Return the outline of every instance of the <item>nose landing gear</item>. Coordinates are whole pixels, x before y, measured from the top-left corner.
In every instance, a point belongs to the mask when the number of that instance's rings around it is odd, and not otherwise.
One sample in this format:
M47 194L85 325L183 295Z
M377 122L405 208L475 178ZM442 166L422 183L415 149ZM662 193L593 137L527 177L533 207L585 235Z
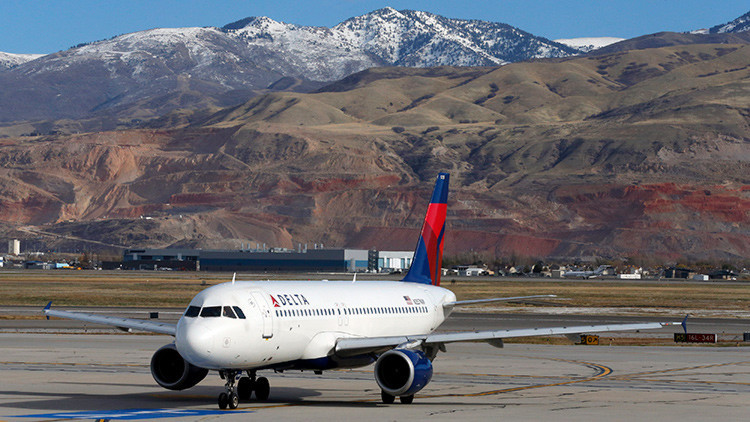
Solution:
M235 381L242 371L232 370L220 371L220 376L226 380L225 387L226 391L221 393L218 398L218 404L220 409L236 409L239 404L239 400L250 400L253 392L255 392L256 399L263 401L267 400L270 394L270 385L266 377L262 377L256 378L256 371L247 371L248 376L239 378L235 385Z
M218 405L220 409L236 409L239 404L239 397L236 390L235 383L236 376L242 371L226 370L228 371L220 371L220 376L226 380L225 387L226 391L221 393L218 398Z

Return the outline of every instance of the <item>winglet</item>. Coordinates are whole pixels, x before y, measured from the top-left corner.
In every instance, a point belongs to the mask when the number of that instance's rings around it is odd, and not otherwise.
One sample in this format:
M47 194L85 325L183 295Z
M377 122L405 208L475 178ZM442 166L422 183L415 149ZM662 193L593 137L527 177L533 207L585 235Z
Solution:
M231 284L232 283L234 286L236 279L236 272L233 275Z
M685 318L682 321L680 325L681 325L684 331L684 333L687 333L687 320L689 316L689 314L686 314Z
M45 306L43 310L43 314L44 314L47 320L49 320L49 316L47 315L47 311L51 309L52 301L49 301L47 305Z

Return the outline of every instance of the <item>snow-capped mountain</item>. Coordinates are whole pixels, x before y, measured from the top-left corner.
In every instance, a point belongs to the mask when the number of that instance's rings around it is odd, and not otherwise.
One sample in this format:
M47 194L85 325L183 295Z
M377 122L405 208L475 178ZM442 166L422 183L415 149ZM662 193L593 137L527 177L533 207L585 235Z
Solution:
M583 37L581 38L559 39L554 40L555 42L560 43L584 52L588 52L613 44L624 40L624 38L612 37Z
M473 20L450 19L426 12L385 8L367 14L349 19L331 28L297 26L274 21L266 17L250 18L225 26L223 30L244 40L249 46L272 49L282 54L293 71L310 79L332 81L373 66L396 66L425 67L445 65L458 66L480 66L497 65L534 58L570 56L580 51L530 34L505 24Z
M233 105L247 100L259 90L286 76L265 66L264 54L257 50L250 52L246 43L215 28L180 28L176 29L157 29L128 34L42 57L0 73L0 87L5 93L0 99L0 121L37 120L84 117L99 114L140 118L150 118L177 108L198 108Z
M749 12L723 25L718 25L713 27L709 29L709 33L736 33L741 32L750 31L750 12Z
M179 107L196 108L237 104L266 89L279 89L275 81L291 77L293 82L281 84L285 89L310 90L373 66L489 66L534 58L561 57L579 53L579 50L530 34L505 24L473 20L451 19L425 12L396 10L385 8L344 21L332 28L300 26L275 21L266 17L247 18L221 28L186 28L156 29L123 35L42 57L0 73L0 88L5 92L0 101L0 121L82 117L100 112L113 114L138 104L138 118L160 114ZM124 114L133 115L133 109Z
M38 54L16 54L10 53L0 52L0 71L12 68L25 63L36 59L43 56Z

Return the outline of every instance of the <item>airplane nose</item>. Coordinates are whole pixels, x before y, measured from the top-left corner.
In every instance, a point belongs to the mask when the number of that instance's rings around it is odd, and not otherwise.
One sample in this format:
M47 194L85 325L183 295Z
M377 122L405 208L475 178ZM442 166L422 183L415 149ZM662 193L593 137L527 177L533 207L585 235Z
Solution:
M179 353L187 360L193 364L199 366L206 365L206 362L210 362L213 343L213 334L207 327L197 324L179 324L175 340L175 345Z

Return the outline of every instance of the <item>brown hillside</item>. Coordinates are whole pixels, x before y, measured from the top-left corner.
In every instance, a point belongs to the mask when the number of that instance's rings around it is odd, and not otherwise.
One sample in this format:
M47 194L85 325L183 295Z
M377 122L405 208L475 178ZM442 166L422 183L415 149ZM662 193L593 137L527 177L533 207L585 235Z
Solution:
M57 247L92 238L108 245L232 247L251 241L292 248L300 243L387 249L412 249L436 172L452 172L447 253L471 251L541 257L630 256L745 259L750 252L750 45L676 45L553 62L518 63L498 68L374 69L350 77L313 94L273 93L211 115L181 111L152 124L162 128L78 135L3 139L0 151L0 216L7 231L20 228Z

